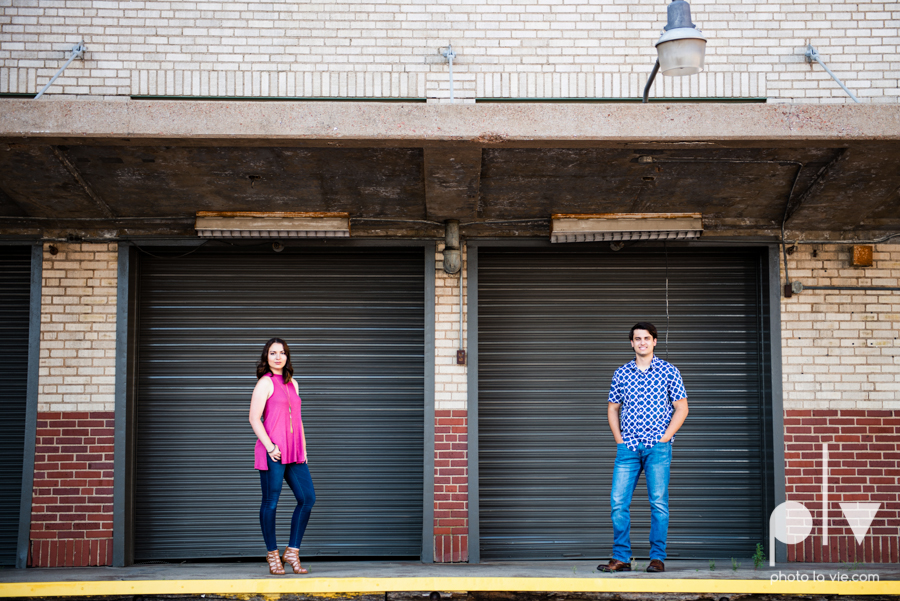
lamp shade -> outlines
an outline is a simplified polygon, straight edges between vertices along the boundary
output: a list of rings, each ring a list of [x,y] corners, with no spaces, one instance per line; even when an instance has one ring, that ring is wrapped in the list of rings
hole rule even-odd
[[[696,28],[679,28],[665,31],[656,44],[661,73],[666,76],[683,76],[696,74],[702,71],[704,66],[706,39]]]
[[[667,23],[660,38],[656,43],[660,71],[667,76],[684,76],[698,73],[703,70],[705,53],[706,39],[692,21],[689,3],[684,0],[675,0],[667,7]]]

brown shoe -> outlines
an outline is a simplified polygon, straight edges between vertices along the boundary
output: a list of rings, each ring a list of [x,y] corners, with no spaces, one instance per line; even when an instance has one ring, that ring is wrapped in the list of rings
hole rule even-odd
[[[630,563],[626,563],[615,559],[611,559],[607,565],[600,564],[597,569],[603,572],[609,573],[620,572],[630,572],[632,568]]]
[[[287,547],[283,555],[283,563],[290,565],[295,574],[307,574],[308,570],[302,567],[299,558],[299,549],[297,548]]]
[[[284,575],[285,573],[278,550],[267,552],[267,558],[270,574],[275,575]]]
[[[663,561],[656,559],[650,560],[650,562],[646,570],[646,572],[654,573],[658,573],[665,572],[665,567]]]

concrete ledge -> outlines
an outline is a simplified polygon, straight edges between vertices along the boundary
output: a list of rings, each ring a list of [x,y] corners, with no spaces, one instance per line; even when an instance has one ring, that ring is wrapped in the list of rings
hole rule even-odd
[[[0,103],[0,139],[22,142],[22,138],[54,139],[73,138],[119,139],[132,144],[138,139],[232,140],[236,143],[258,141],[320,141],[396,145],[454,141],[487,146],[528,142],[530,146],[559,142],[567,145],[650,141],[664,143],[759,141],[775,142],[900,140],[900,105],[821,105],[701,103],[691,104],[566,104],[544,103],[459,105],[408,103],[342,102],[165,101],[40,100],[2,99]]]
[[[239,580],[209,580],[57,582],[32,582],[0,585],[0,597],[54,597],[144,595],[191,595],[210,594],[217,595],[290,594],[324,595],[349,594],[378,594],[409,591],[498,591],[567,593],[578,592],[658,593],[784,594],[876,595],[900,595],[900,581],[866,582],[771,582],[767,580],[723,580],[652,578],[642,579],[592,578],[489,578],[467,577],[355,578],[305,578],[288,576],[275,578]]]
[[[676,559],[666,563],[666,574],[645,574],[646,561],[638,561],[634,572],[607,575],[596,570],[597,560],[516,562],[491,562],[479,564],[425,564],[409,561],[363,561],[355,562],[303,561],[312,573],[307,576],[287,575],[270,577],[265,563],[255,561],[234,563],[147,564],[118,568],[53,568],[1,571],[0,576],[0,598],[74,597],[95,598],[140,595],[147,598],[167,595],[190,596],[225,596],[245,598],[262,595],[302,595],[319,598],[374,596],[388,600],[429,591],[462,593],[472,599],[515,593],[527,600],[550,594],[557,601],[620,594],[707,595],[719,600],[720,595],[900,595],[900,568],[895,564],[781,564],[775,567],[761,566],[756,570],[747,558],[735,564],[724,558],[715,570],[712,562]]]

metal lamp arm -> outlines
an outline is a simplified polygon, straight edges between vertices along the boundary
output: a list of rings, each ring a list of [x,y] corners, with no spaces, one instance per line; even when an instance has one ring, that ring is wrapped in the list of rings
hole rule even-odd
[[[659,70],[660,66],[659,60],[657,59],[649,77],[644,89],[643,94],[642,103],[648,103],[648,97],[650,88]]]

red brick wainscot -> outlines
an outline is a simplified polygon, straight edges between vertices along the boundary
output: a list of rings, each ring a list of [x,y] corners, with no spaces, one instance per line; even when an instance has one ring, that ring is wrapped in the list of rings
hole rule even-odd
[[[803,503],[813,516],[813,532],[804,542],[788,546],[788,560],[803,562],[895,563],[900,561],[898,534],[900,530],[900,411],[876,410],[787,410],[785,416],[786,500]],[[862,543],[858,544],[840,506],[842,502],[881,503],[880,507]],[[828,443],[829,464],[828,487],[828,545],[823,547],[822,466],[822,443]]]
[[[435,478],[434,503],[434,562],[439,563],[468,562],[468,505],[467,410],[437,410],[435,414],[435,457],[434,474]]]
[[[112,565],[114,416],[113,412],[42,412],[38,414],[30,538],[29,565],[36,567],[59,567]]]

